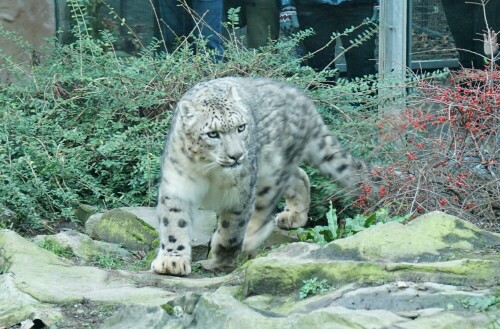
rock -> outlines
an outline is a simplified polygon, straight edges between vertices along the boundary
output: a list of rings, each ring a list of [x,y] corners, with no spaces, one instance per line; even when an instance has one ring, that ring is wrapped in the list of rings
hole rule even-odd
[[[157,307],[131,306],[126,306],[121,309],[101,326],[102,329],[125,328],[123,329],[148,328],[177,329],[190,328],[194,319],[192,315],[193,311],[199,300],[200,294],[189,293],[177,299]]]
[[[95,213],[88,218],[84,225],[84,229],[85,233],[86,234],[90,236],[92,235],[98,222],[101,220],[103,213]]]
[[[86,221],[93,215],[97,213],[97,208],[93,206],[84,204],[80,204],[75,210],[75,215],[81,224],[85,224]]]
[[[88,323],[97,328],[225,328],[250,329],[285,328],[380,329],[393,328],[405,329],[496,328],[500,320],[499,273],[500,258],[498,251],[500,235],[483,231],[454,217],[434,212],[406,225],[386,224],[370,228],[356,235],[323,246],[307,243],[290,243],[264,256],[260,255],[226,276],[209,278],[200,276],[199,272],[183,279],[149,272],[107,271],[86,266],[79,266],[38,247],[10,230],[0,230],[0,313],[0,327],[39,321],[55,327],[82,327]],[[53,237],[60,240],[76,238],[88,240],[70,231]],[[77,322],[82,314],[100,314],[86,322]],[[325,284],[325,289],[315,289],[314,284]]]
[[[236,328],[240,329],[255,328],[283,328],[283,319],[272,319],[246,306],[231,296],[220,293],[208,293],[200,296],[190,316],[197,320],[190,323],[189,328],[222,328],[231,329]]]
[[[55,12],[54,0],[41,0],[37,1],[23,0],[0,0],[0,24],[8,31],[14,31],[31,45],[27,50],[18,43],[10,38],[4,37],[0,38],[0,48],[5,55],[12,56],[13,63],[7,66],[15,65],[20,67],[15,73],[11,70],[3,70],[0,74],[0,83],[7,83],[16,81],[16,74],[22,72],[31,72],[31,63],[35,60],[31,51],[40,51],[41,46],[46,44],[46,38],[54,38],[56,29]],[[5,67],[5,60],[0,57],[0,66]]]
[[[191,314],[182,315],[195,320],[183,328],[191,328],[251,329],[298,328],[388,328],[392,323],[405,320],[403,318],[384,310],[364,311],[354,311],[340,306],[320,309],[305,313],[298,313],[287,315],[281,314],[268,310],[253,309],[248,307],[229,295],[215,292],[202,294],[199,299]]]
[[[64,246],[69,246],[71,249],[74,255],[87,262],[93,260],[96,256],[107,255],[111,255],[124,260],[133,258],[130,252],[124,249],[119,245],[100,241],[93,240],[88,236],[77,231],[73,230],[67,230],[54,235],[42,235],[36,236],[33,240],[34,243],[39,244],[48,238],[54,239]]]
[[[347,308],[356,310],[375,309],[384,309],[405,317],[414,312],[414,318],[419,317],[424,310],[432,309],[434,314],[447,310],[450,306],[455,311],[468,312],[468,309],[462,301],[468,299],[475,299],[480,298],[485,295],[493,295],[494,291],[487,289],[473,291],[470,289],[454,286],[431,283],[415,284],[417,283],[406,282],[407,288],[400,289],[397,282],[380,285],[365,287],[354,287],[345,291],[331,293],[296,305],[291,313],[306,313],[321,308],[335,306],[342,306]]]
[[[28,319],[44,319],[45,325],[50,325],[54,323],[63,316],[57,308],[49,305],[40,302],[28,294],[17,288],[15,282],[13,273],[7,273],[0,276],[0,329],[3,325],[10,326],[19,323]]]
[[[264,257],[253,260],[247,267],[244,288],[245,295],[269,293],[274,294],[287,294],[300,288],[303,281],[315,277],[339,284],[357,283],[364,284],[376,284],[395,280],[419,282],[430,281],[438,283],[460,285],[465,284],[493,286],[500,282],[500,255],[494,251],[500,244],[500,235],[483,231],[474,226],[455,217],[435,212],[420,217],[406,225],[390,223],[373,227],[350,237],[334,241],[323,247],[301,243],[292,244],[281,248]]]
[[[71,261],[63,259],[23,238],[12,231],[6,230],[0,230],[0,248],[2,252],[0,259],[4,273],[10,273],[14,274],[12,282],[21,290],[39,301],[64,303],[77,301],[83,298],[95,301],[112,302],[123,302],[126,295],[127,302],[148,305],[153,305],[165,303],[172,298],[172,293],[160,289],[147,287],[138,288],[130,277],[125,277],[118,272],[108,271],[86,266],[74,266]]]
[[[351,237],[334,241],[316,252],[315,258],[322,259],[350,259],[379,261],[412,262],[447,261],[460,258],[464,256],[471,257],[471,252],[480,254],[485,250],[499,245],[499,235],[481,230],[475,226],[465,221],[450,215],[437,211],[418,217],[406,225],[394,222],[387,223],[383,225],[374,226]]]
[[[129,305],[130,306],[125,306],[118,310],[114,315],[104,322],[104,324],[99,328],[106,329],[126,329],[149,328],[165,328],[169,321],[170,317],[166,311],[160,306]]]
[[[369,328],[376,329],[395,328],[395,324],[402,321],[402,318],[388,311],[382,309],[378,310],[352,310],[352,309],[339,306],[325,308],[319,309],[299,318],[297,325],[298,328],[328,328],[335,329],[339,328],[343,329],[360,328]]]
[[[255,306],[249,307],[228,294],[224,293],[219,289],[215,292],[199,294],[188,294],[177,298],[161,306],[126,306],[106,321],[100,328],[222,328],[226,329],[323,328],[369,328],[373,329],[392,328],[413,328],[417,329],[438,328],[459,328],[470,329],[486,327],[495,321],[495,314],[476,314],[467,311],[457,312],[447,312],[446,307],[447,303],[460,304],[460,298],[473,296],[481,294],[462,291],[450,287],[436,285],[427,287],[426,293],[421,296],[415,290],[412,294],[407,291],[403,293],[398,289],[396,283],[373,287],[347,289],[294,304],[285,312],[275,307],[276,299],[264,309]],[[438,308],[421,308],[427,300],[433,301],[428,306],[438,305]],[[408,308],[416,309],[411,313],[401,311]],[[266,296],[266,301],[274,298],[271,296]],[[378,299],[376,293],[383,293]],[[369,295],[370,301],[363,300]],[[392,290],[396,294],[388,296]]]
[[[151,226],[158,230],[159,226],[158,218],[156,214],[156,207],[122,207],[118,209],[120,209],[124,211],[126,211],[133,214]]]
[[[106,212],[100,216],[95,215],[90,217],[86,224],[86,233],[94,239],[121,245],[129,250],[151,251],[155,248],[155,243],[158,243],[158,234],[155,228],[149,225],[144,221],[133,214],[127,211],[120,209],[114,209]]]
[[[425,285],[425,293],[421,293],[423,288],[408,282],[409,289],[400,290],[395,283],[372,287],[349,288],[300,302],[288,302],[289,306],[284,310],[275,297],[266,294],[260,297],[266,307],[261,307],[254,297],[249,297],[252,301],[248,303],[239,301],[230,295],[218,292],[201,294],[194,307],[172,300],[169,304],[181,306],[184,311],[181,317],[185,319],[183,328],[229,328],[245,329],[257,328],[261,329],[272,328],[376,328],[417,328],[421,329],[434,328],[458,328],[471,329],[485,327],[497,318],[500,313],[480,314],[464,308],[462,302],[463,298],[476,298],[493,291],[478,291],[474,292],[459,290],[456,287],[432,284]],[[449,303],[458,306],[454,312],[448,312]],[[408,310],[414,310],[409,316]]]
[[[176,297],[180,292],[192,290],[203,291],[216,288],[231,281],[232,275],[224,277],[193,279],[162,276],[147,272],[110,271],[87,266],[77,266],[70,261],[59,257],[9,230],[0,230],[0,326],[11,326],[25,320],[38,318],[49,326],[61,315],[54,305],[66,305],[84,300],[98,303],[113,304],[156,306],[164,304]]]
[[[397,281],[396,284],[397,288],[401,289],[405,289],[409,287],[408,283],[403,281]]]
[[[498,324],[498,315],[493,315],[490,319],[486,314],[481,314],[468,317],[461,316],[460,314],[448,312],[441,312],[428,317],[422,317],[399,324],[397,328],[406,329],[418,329],[435,328],[452,329],[457,328],[464,329],[495,328]]]
[[[296,233],[292,233],[292,232],[281,229],[275,226],[271,234],[264,242],[262,247],[265,248],[273,248],[277,246],[294,242],[298,242],[299,240]]]

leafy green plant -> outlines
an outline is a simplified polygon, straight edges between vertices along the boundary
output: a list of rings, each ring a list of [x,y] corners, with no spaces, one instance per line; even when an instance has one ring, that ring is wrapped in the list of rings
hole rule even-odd
[[[298,237],[300,241],[307,241],[314,242],[320,244],[324,244],[333,240],[338,237],[339,229],[337,222],[336,208],[335,210],[330,202],[330,208],[326,215],[328,225],[325,226],[319,225],[307,229],[301,228],[297,229]]]
[[[340,236],[344,237],[352,235],[361,231],[374,225],[378,225],[389,222],[403,222],[411,217],[411,213],[403,216],[389,216],[388,209],[382,208],[367,216],[359,214],[352,218],[345,218],[345,226]]]
[[[62,244],[54,238],[52,237],[47,237],[41,241],[38,245],[38,246],[51,252],[61,257],[66,258],[71,258],[75,257],[75,256],[70,246],[69,246]]]
[[[328,282],[327,280],[320,280],[316,277],[311,279],[306,280],[302,280],[303,284],[299,291],[299,297],[300,299],[304,299],[312,295],[323,294],[331,290],[332,288]]]
[[[386,209],[380,209],[373,213],[368,215],[359,214],[352,218],[347,218],[343,219],[345,225],[338,225],[338,220],[335,207],[334,209],[331,202],[330,207],[326,214],[327,222],[327,226],[318,225],[311,228],[300,228],[296,230],[300,241],[306,241],[321,244],[327,243],[339,238],[353,235],[372,226],[390,222],[402,222],[410,218],[410,214],[403,216],[397,216],[391,217]]]

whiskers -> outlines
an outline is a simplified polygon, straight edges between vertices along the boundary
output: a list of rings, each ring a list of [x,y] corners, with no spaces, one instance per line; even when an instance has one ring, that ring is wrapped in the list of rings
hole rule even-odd
[[[213,161],[213,162],[206,164],[202,166],[202,170],[203,174],[207,174],[212,170],[215,168],[220,166],[220,165],[217,161]]]

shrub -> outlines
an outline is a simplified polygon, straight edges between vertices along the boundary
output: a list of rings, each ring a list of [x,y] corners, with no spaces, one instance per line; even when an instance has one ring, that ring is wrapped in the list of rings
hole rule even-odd
[[[204,40],[196,40],[196,47],[182,42],[173,54],[159,54],[157,41],[146,47],[135,57],[120,57],[113,49],[113,34],[105,31],[89,33],[83,29],[84,24],[76,24],[74,29],[75,41],[68,45],[56,44],[39,52],[40,62],[22,82],[0,87],[0,163],[0,205],[14,211],[18,216],[1,225],[23,231],[49,231],[61,221],[76,220],[73,209],[81,203],[91,204],[103,208],[131,205],[155,206],[161,151],[174,104],[188,88],[200,81],[226,76],[262,76],[275,78],[306,88],[319,81],[331,72],[315,73],[312,69],[300,65],[300,60],[292,56],[293,48],[312,31],[302,32],[287,40],[273,43],[258,52],[245,49],[238,40],[229,40],[224,62],[215,62],[213,54],[205,48]],[[309,92],[329,122],[336,125],[340,120],[332,113],[331,104],[349,104],[353,97],[352,90],[369,82],[360,82],[355,84],[319,85]],[[86,17],[85,10],[74,7],[74,18]],[[350,133],[340,135],[348,142],[354,140]],[[17,66],[13,65],[3,68],[16,71]],[[0,35],[12,34],[0,29]]]
[[[379,192],[380,202],[372,205],[372,209],[382,206],[387,207],[391,213],[409,213],[414,215],[434,210],[440,210],[459,216],[491,230],[499,230],[500,206],[500,168],[498,163],[500,148],[500,71],[463,70],[453,73],[448,84],[422,81],[409,99],[408,107],[402,114],[384,118],[378,124],[380,140],[386,145],[395,145],[397,149],[387,150],[388,164],[377,170],[376,174],[382,177],[385,185]],[[363,197],[358,202],[359,206],[369,209]]]
[[[144,66],[152,63],[145,58],[118,59],[101,51],[98,45],[86,39],[86,48],[92,51],[82,53],[72,45],[56,47],[40,67],[33,67],[33,79],[26,86],[16,85],[5,87],[0,97],[2,130],[0,134],[1,149],[0,159],[5,165],[0,168],[0,177],[4,183],[0,187],[0,203],[17,212],[21,225],[34,229],[42,228],[44,221],[58,218],[73,218],[72,208],[81,202],[104,206],[122,204],[152,204],[156,192],[152,186],[158,175],[159,151],[169,118],[168,97],[176,97],[162,89],[151,85],[152,74],[141,73]]]

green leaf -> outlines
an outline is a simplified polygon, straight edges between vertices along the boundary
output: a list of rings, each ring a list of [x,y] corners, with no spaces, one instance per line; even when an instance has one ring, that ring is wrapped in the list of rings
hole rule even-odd
[[[338,234],[338,224],[337,219],[336,210],[333,206],[331,200],[330,202],[329,210],[326,214],[328,226],[328,229],[331,234],[331,238],[330,241],[331,241],[337,238]]]

